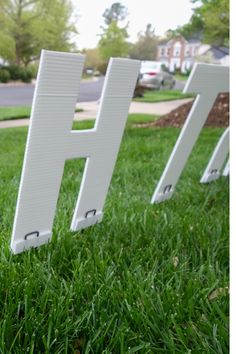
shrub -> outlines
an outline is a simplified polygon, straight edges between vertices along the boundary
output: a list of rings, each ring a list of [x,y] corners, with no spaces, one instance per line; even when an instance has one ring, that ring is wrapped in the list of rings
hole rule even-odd
[[[161,67],[162,71],[167,72],[169,72],[169,70],[167,66],[163,63],[162,62]]]
[[[10,79],[11,78],[9,72],[5,69],[0,69],[0,82],[5,83],[7,83]]]
[[[189,68],[185,70],[185,75],[188,77],[190,75],[192,68]]]
[[[24,82],[31,82],[32,79],[34,75],[32,70],[29,68],[25,68],[15,65],[12,65],[4,67],[4,70],[8,71],[8,72],[10,76],[11,80],[20,80]]]
[[[21,76],[21,80],[24,82],[31,82],[32,78],[33,78],[33,74],[31,70],[26,68],[24,70],[22,67]]]
[[[29,64],[31,65],[27,67],[27,70],[30,70],[32,74],[32,78],[36,78],[38,71],[39,63],[32,63],[34,64]]]
[[[101,63],[97,66],[97,70],[103,75],[107,74],[106,73],[108,63],[107,62],[103,62]]]
[[[7,67],[4,68],[9,71],[9,73],[12,80],[20,80],[21,78],[21,76],[22,68],[16,65],[11,65]]]

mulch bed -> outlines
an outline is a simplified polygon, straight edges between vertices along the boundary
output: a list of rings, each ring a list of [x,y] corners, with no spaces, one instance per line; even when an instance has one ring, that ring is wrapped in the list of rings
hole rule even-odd
[[[229,93],[220,93],[217,98],[208,116],[205,126],[214,127],[227,127],[229,124]],[[192,106],[193,102],[189,102],[184,104],[176,109],[172,110],[169,114],[164,115],[159,119],[153,122],[149,123],[142,124],[142,127],[146,126],[147,127],[182,127],[185,121]]]

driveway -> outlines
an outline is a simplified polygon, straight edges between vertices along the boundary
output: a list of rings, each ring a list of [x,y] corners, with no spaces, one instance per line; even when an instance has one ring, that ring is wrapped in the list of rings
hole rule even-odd
[[[129,113],[151,114],[156,115],[163,115],[168,113],[172,110],[176,108],[185,103],[189,102],[193,100],[191,97],[186,99],[176,100],[157,103],[149,103],[131,102]],[[98,101],[94,101],[92,102],[86,102],[80,103],[77,105],[85,111],[83,111],[75,114],[74,119],[78,121],[86,120],[91,119],[95,119],[98,111],[99,105]],[[5,128],[25,126],[29,126],[29,119],[18,119],[16,120],[0,121],[0,129]]]

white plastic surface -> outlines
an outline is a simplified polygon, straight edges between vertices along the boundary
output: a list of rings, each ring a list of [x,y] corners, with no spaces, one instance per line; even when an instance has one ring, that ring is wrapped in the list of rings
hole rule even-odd
[[[219,140],[212,155],[206,168],[200,181],[202,183],[207,183],[217,179],[221,176],[221,170],[224,164],[229,152],[229,128],[227,128]]]
[[[196,93],[198,94],[195,100],[175,145],[159,182],[152,197],[151,202],[152,203],[160,202],[171,198],[179,178],[190,154],[210,111],[219,92],[229,92],[229,67],[216,65],[204,64],[195,64],[189,78],[183,91],[183,93]]]
[[[102,211],[107,192],[109,187],[112,174],[126,122],[130,104],[132,98],[138,75],[140,66],[140,62],[135,60],[121,59],[112,59],[110,63],[105,81],[101,99],[100,107],[97,118],[91,143],[88,142],[86,147],[89,151],[90,158],[87,159],[83,178],[79,196],[71,225],[71,229],[75,231],[93,224],[101,220],[103,215]],[[96,211],[95,215],[92,214],[95,209]],[[86,212],[89,215],[85,218]]]
[[[224,168],[222,175],[226,177],[229,175],[229,171],[230,169],[229,164],[229,160],[228,160]]]
[[[103,207],[120,144],[141,62],[127,59],[111,59],[108,68],[103,90],[98,116],[94,128],[90,130],[71,131],[76,101],[79,93],[79,86],[83,67],[84,57],[77,54],[42,51],[37,81],[34,96],[28,136],[12,235],[11,248],[14,254],[19,253],[31,247],[37,247],[48,242],[51,238],[53,222],[64,166],[66,160],[81,157],[87,157],[86,165],[71,228],[77,230],[101,221],[103,213]]]

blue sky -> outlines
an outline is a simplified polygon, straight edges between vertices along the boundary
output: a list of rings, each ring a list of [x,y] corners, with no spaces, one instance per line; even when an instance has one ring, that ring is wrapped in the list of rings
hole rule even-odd
[[[156,34],[161,35],[170,28],[175,28],[188,22],[192,13],[193,4],[191,4],[190,0],[146,0],[144,1],[130,0],[119,1],[128,8],[129,15],[127,19],[129,22],[129,27],[128,31],[130,35],[129,41],[134,42],[137,38],[137,33],[145,29],[147,23],[151,23],[156,28]],[[75,9],[75,13],[77,18],[77,28],[80,34],[74,38],[79,49],[95,47],[99,39],[98,35],[101,31],[100,26],[104,25],[104,21],[102,15],[106,8],[110,7],[114,1],[106,0],[100,0],[96,1],[90,0],[71,0]]]

